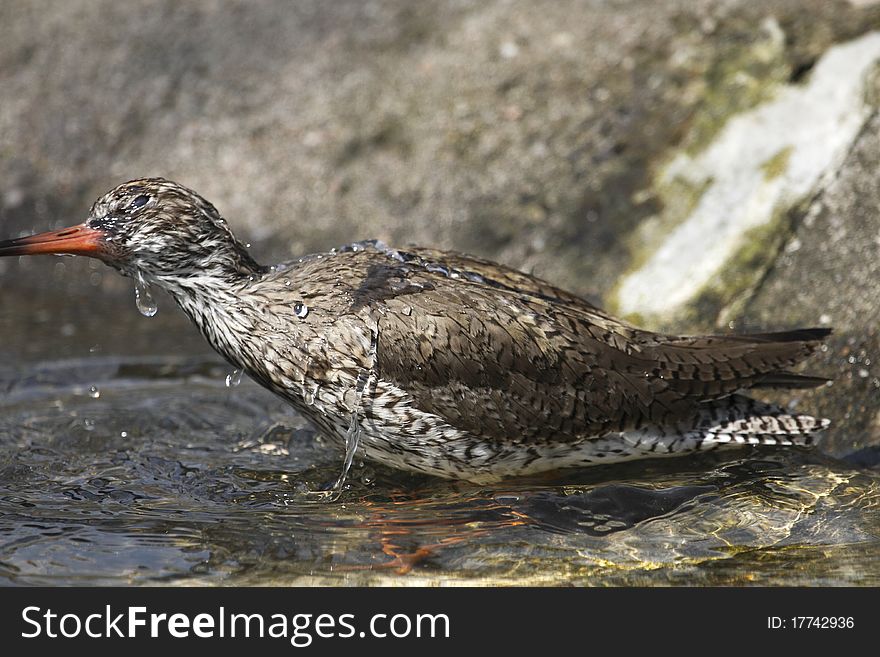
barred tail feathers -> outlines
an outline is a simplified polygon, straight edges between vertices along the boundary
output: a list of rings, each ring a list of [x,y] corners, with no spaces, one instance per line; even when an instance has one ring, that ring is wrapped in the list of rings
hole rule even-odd
[[[630,446],[656,455],[712,450],[724,446],[751,445],[793,446],[812,446],[816,434],[826,429],[831,422],[827,419],[791,413],[780,407],[765,403],[740,395],[732,396],[701,405],[695,417],[668,428],[648,428],[623,433],[623,437]]]

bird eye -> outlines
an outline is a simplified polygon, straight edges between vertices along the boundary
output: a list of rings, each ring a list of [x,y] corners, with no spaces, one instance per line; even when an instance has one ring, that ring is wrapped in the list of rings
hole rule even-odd
[[[132,211],[139,209],[148,203],[150,199],[150,197],[146,195],[139,195],[132,200],[128,205],[127,210]]]

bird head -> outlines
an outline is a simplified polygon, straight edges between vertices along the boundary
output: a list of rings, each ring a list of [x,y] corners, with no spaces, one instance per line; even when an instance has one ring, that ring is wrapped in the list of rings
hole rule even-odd
[[[107,192],[94,203],[86,220],[82,223],[68,228],[0,242],[0,256],[51,254],[85,255],[99,259],[128,276],[173,291],[210,279],[227,279],[250,275],[264,270],[251,257],[244,246],[234,236],[214,206],[195,192],[174,182],[159,178],[131,180]]]

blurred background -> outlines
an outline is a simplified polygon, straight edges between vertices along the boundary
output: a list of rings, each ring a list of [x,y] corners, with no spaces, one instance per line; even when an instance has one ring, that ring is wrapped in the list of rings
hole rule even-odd
[[[834,378],[833,386],[781,397],[794,408],[831,417],[834,428],[807,463],[795,452],[780,470],[761,461],[724,467],[703,477],[704,465],[673,476],[655,464],[620,471],[635,485],[607,486],[601,474],[577,480],[585,495],[573,503],[569,488],[459,498],[434,482],[427,495],[443,500],[438,510],[415,501],[413,520],[381,501],[398,480],[361,470],[352,477],[371,497],[349,508],[351,526],[363,532],[359,564],[395,555],[401,532],[383,523],[431,527],[427,541],[453,546],[444,523],[460,512],[462,528],[491,521],[517,528],[529,513],[543,529],[468,539],[441,564],[453,576],[503,572],[502,582],[521,582],[522,563],[531,563],[539,583],[602,575],[607,583],[701,582],[788,582],[862,582],[880,576],[876,476],[848,468],[880,464],[880,77],[880,3],[870,0],[691,0],[655,2],[567,0],[323,1],[3,0],[0,4],[0,237],[12,237],[81,222],[95,198],[131,177],[163,176],[191,187],[214,203],[259,261],[269,264],[366,238],[467,251],[540,275],[646,327],[682,333],[834,326],[835,333],[808,369]],[[253,387],[217,396],[226,370],[149,361],[154,357],[220,362],[169,299],[159,297],[159,315],[146,319],[135,310],[132,283],[97,262],[72,258],[0,259],[0,397],[5,392],[2,513],[12,548],[0,550],[0,574],[12,581],[47,582],[92,570],[112,582],[183,576],[218,578],[239,571],[247,582],[285,581],[291,568],[311,576],[338,557],[340,543],[325,529],[330,506],[304,507],[303,526],[291,533],[296,496],[335,476],[339,458],[266,392]],[[790,544],[804,544],[805,572],[791,567]],[[680,558],[721,566],[657,569]],[[86,564],[82,544],[57,537],[68,531],[97,550]],[[618,516],[619,544],[606,539],[605,521]],[[71,511],[108,522],[70,524]],[[820,462],[824,454],[847,458],[845,464]],[[659,513],[667,520],[628,530]]]

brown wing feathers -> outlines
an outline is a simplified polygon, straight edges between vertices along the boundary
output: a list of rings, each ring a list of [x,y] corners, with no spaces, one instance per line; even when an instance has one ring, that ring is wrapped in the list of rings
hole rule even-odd
[[[830,330],[814,329],[740,336],[675,337],[643,331],[620,322],[574,297],[527,275],[496,269],[459,255],[454,267],[478,272],[484,280],[469,279],[469,284],[455,283],[441,274],[431,275],[421,270],[407,272],[412,283],[418,284],[419,294],[383,299],[389,312],[380,319],[379,368],[382,376],[407,388],[419,408],[447,419],[453,425],[483,436],[506,437],[514,426],[524,438],[576,437],[651,423],[662,425],[692,414],[702,402],[722,398],[745,388],[775,386],[808,387],[825,381],[785,371],[815,350]]]
[[[669,387],[686,395],[696,395],[708,398],[726,395],[739,389],[755,387],[812,387],[824,383],[827,379],[796,374],[784,371],[811,354],[830,333],[830,329],[805,329],[795,331],[737,336],[674,337],[652,335],[650,341],[654,345],[646,349],[655,363],[651,375],[669,380]]]

